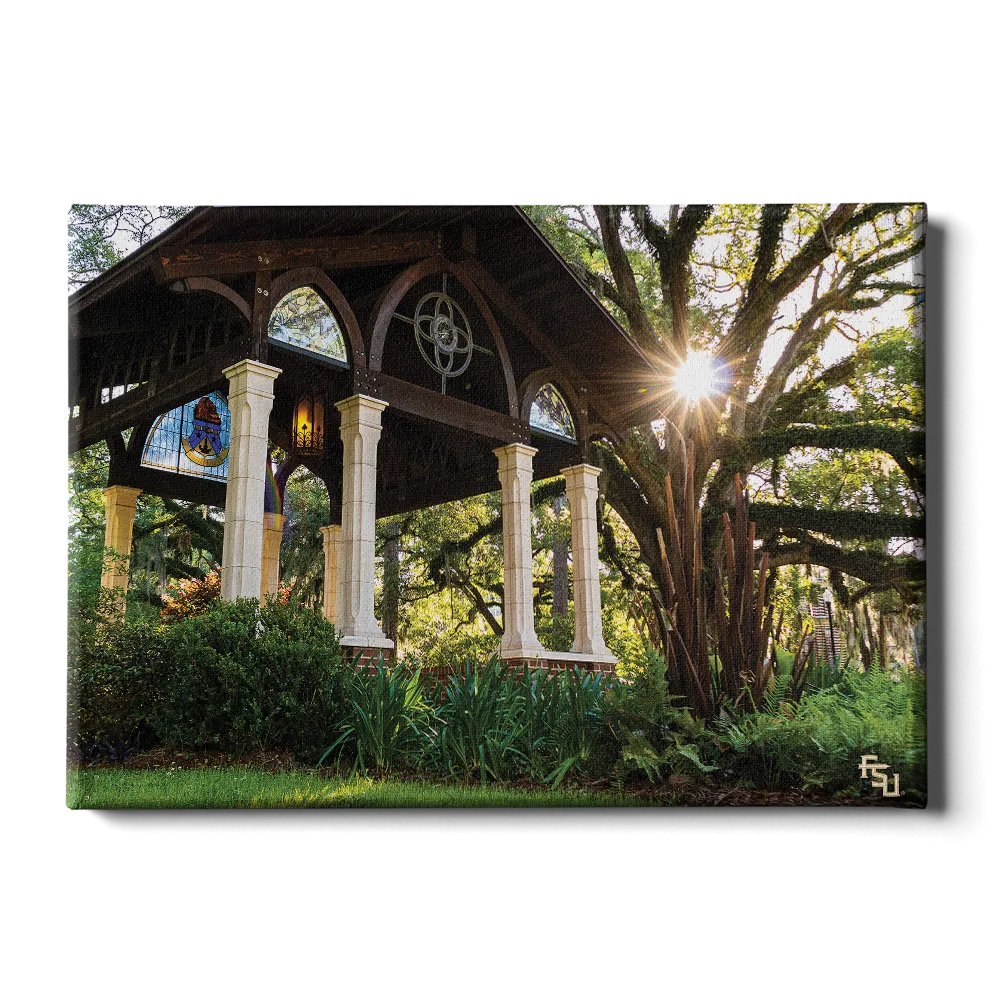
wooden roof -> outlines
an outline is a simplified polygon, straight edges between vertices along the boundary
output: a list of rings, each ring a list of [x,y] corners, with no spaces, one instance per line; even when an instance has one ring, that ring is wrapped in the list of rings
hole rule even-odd
[[[112,440],[113,476],[135,479],[136,463],[113,437],[129,426],[143,436],[155,416],[212,388],[225,388],[222,367],[243,357],[257,357],[281,367],[288,399],[303,385],[323,379],[337,399],[359,390],[385,398],[412,440],[447,442],[449,454],[463,452],[462,431],[497,442],[528,439],[524,394],[536,391],[539,373],[546,373],[570,399],[583,435],[620,430],[649,416],[644,406],[656,377],[652,365],[519,208],[512,206],[391,207],[201,207],[69,297],[70,367],[70,450],[104,439]],[[469,386],[465,398],[444,398],[409,382],[411,368],[391,369],[386,330],[395,303],[417,279],[427,281],[441,267],[457,275],[500,347],[494,383]],[[351,337],[351,370],[335,372],[266,340],[259,323],[286,284],[304,283],[309,274],[319,280]],[[390,505],[398,509],[473,494],[426,483],[420,488],[415,486]],[[573,460],[564,447],[545,440],[537,462],[541,474],[553,463]],[[477,443],[484,490],[496,488],[494,458]],[[272,417],[273,438],[279,445],[289,400],[278,395]],[[135,484],[170,495],[179,495],[161,473],[156,483]],[[136,387],[110,400],[108,390],[120,385]],[[187,496],[203,488],[187,483],[179,492]],[[270,281],[275,297],[260,297]],[[453,431],[442,436],[441,423]]]

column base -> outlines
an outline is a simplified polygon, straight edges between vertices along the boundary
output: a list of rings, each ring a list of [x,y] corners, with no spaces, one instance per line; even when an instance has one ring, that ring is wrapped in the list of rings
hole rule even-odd
[[[501,659],[510,666],[526,667],[530,669],[545,669],[552,672],[578,666],[582,669],[614,674],[618,659],[609,651],[605,653],[587,653],[515,650],[499,652]]]
[[[376,672],[380,658],[386,666],[394,666],[396,662],[396,650],[394,644],[388,639],[380,641],[358,637],[342,637],[340,642],[345,664],[355,664],[355,669]]]

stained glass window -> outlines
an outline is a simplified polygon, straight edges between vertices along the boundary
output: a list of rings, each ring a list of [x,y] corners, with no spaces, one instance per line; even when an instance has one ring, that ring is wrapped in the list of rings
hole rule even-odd
[[[306,286],[295,289],[284,296],[278,303],[272,312],[268,327],[268,335],[271,339],[342,362],[347,363],[348,358],[344,336],[332,311],[313,288]]]
[[[226,400],[221,394],[215,392],[170,410],[158,418],[149,433],[143,452],[142,466],[223,481],[227,480],[230,433],[230,414]]]
[[[530,410],[530,424],[533,429],[571,441],[576,441],[576,431],[570,409],[561,393],[551,383],[547,383],[538,390]]]

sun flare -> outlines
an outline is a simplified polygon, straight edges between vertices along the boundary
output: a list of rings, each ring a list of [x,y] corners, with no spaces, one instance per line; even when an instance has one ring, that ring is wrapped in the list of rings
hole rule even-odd
[[[717,394],[725,389],[724,366],[711,353],[703,351],[691,351],[677,368],[672,379],[672,386],[675,392],[692,405]]]

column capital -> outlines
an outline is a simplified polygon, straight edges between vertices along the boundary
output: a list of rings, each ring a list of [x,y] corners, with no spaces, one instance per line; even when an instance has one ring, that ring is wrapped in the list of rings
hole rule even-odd
[[[250,359],[244,359],[224,369],[222,373],[230,382],[230,392],[250,392],[261,395],[270,394],[275,378],[281,373],[281,369]]]
[[[388,405],[385,401],[360,393],[335,402],[335,406],[342,416],[342,424],[347,423],[359,422],[362,414],[379,415]]]
[[[138,497],[142,493],[142,489],[121,485],[110,485],[102,491],[106,500],[116,504],[130,504],[134,506]]]
[[[338,541],[340,537],[342,529],[342,525],[329,525],[319,527],[323,540],[324,546]]]
[[[251,359],[245,359],[231,365],[223,370],[223,374],[230,379],[245,372],[256,374],[273,379],[282,373],[282,369]]]
[[[502,477],[504,473],[514,470],[532,472],[533,457],[537,454],[538,449],[523,444],[515,443],[494,449],[493,452],[498,460],[498,472]]]
[[[599,467],[584,463],[574,465],[560,469],[560,474],[566,479],[567,489],[584,488],[589,485],[596,485],[598,478],[603,470]]]
[[[521,443],[513,443],[493,449],[493,452],[499,459],[507,456],[518,455],[528,457],[532,457],[537,453],[538,449]]]

